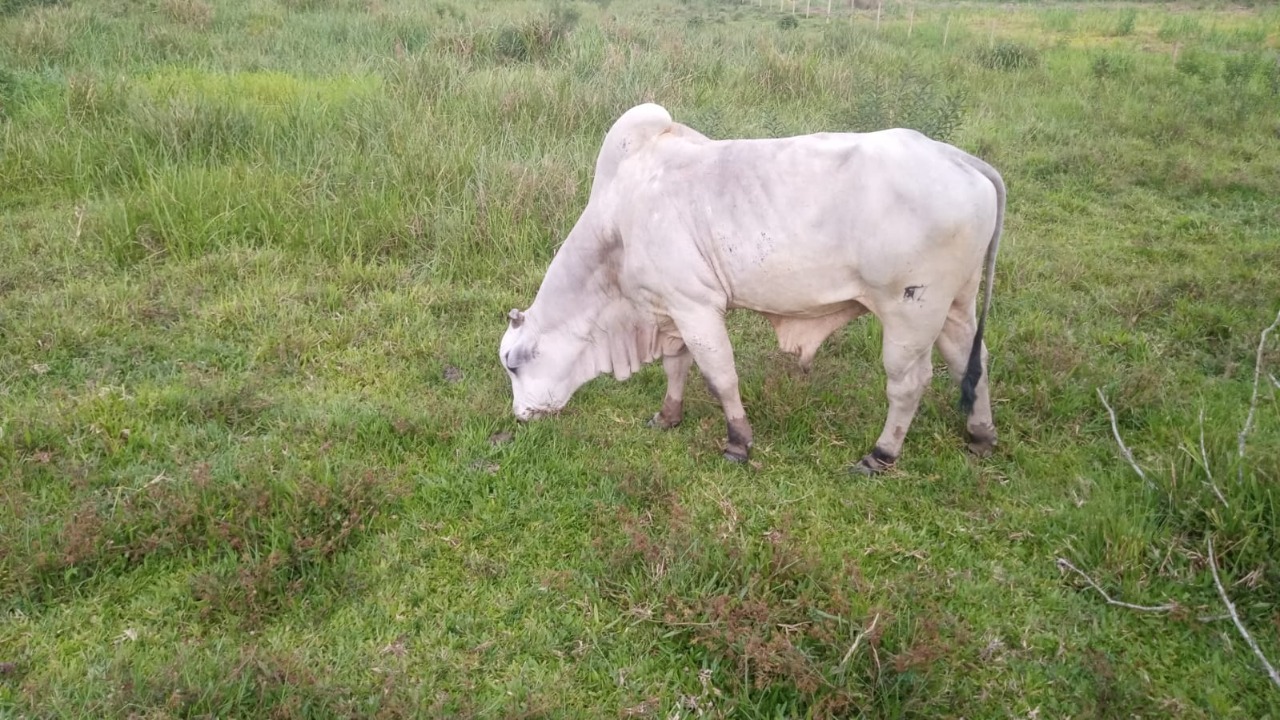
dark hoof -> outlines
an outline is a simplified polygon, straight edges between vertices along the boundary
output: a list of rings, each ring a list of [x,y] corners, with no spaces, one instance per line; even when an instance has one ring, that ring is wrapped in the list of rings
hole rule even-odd
[[[866,478],[883,473],[889,467],[886,465],[877,465],[869,460],[870,455],[849,466],[850,473]]]
[[[977,458],[985,458],[991,455],[995,446],[995,441],[974,441],[967,444],[967,448],[970,453]]]
[[[868,477],[872,476],[878,473],[880,471],[870,467],[864,460],[850,466],[849,469],[850,473],[861,476]]]
[[[645,427],[653,428],[657,428],[660,430],[666,430],[677,427],[675,426],[681,423],[677,419],[676,423],[668,423],[667,419],[662,417],[662,413],[657,413],[645,423]]]
[[[656,413],[647,423],[647,427],[665,430],[674,428],[681,424],[682,418],[669,419],[661,413]]]
[[[749,458],[748,453],[744,451],[740,452],[733,449],[727,449],[723,454],[724,459],[737,464],[741,464],[747,462]]]
[[[875,447],[872,452],[863,457],[860,461],[850,467],[850,472],[864,476],[870,476],[878,474],[892,467],[896,461],[896,458],[881,451]]]
[[[996,445],[996,438],[994,434],[975,434],[971,432],[966,432],[969,441],[967,447],[969,452],[978,458],[984,458],[990,455]]]
[[[683,415],[683,405],[681,401],[674,400],[669,397],[665,397],[660,411],[652,417],[647,425],[652,428],[669,429],[676,427],[681,423]]]

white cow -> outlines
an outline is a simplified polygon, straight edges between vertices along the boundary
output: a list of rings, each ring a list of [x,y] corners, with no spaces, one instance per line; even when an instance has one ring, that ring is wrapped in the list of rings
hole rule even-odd
[[[1005,188],[999,173],[982,160],[909,129],[866,133],[826,133],[778,139],[711,140],[677,122],[658,104],[642,104],[622,114],[605,136],[586,208],[553,259],[533,304],[524,312],[513,309],[498,352],[512,382],[515,415],[521,422],[560,410],[581,385],[606,372],[623,381],[644,364],[661,357],[668,381],[666,398],[651,423],[668,429],[681,421],[686,375],[695,361],[723,409],[728,427],[727,459],[746,461],[752,441],[724,319],[728,309],[745,308],[761,313],[774,325],[781,347],[808,369],[821,342],[849,321],[869,311],[881,320],[889,409],[884,429],[873,449],[852,469],[871,474],[895,463],[931,374],[931,351],[936,345],[960,386],[971,450],[981,456],[996,442],[985,369],[988,355],[982,341],[1005,205]],[[982,319],[975,317],[976,296],[986,268]]]

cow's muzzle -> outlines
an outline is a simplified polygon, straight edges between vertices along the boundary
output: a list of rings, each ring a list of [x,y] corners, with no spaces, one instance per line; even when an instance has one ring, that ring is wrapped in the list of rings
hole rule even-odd
[[[528,422],[550,416],[556,414],[556,410],[544,408],[516,408],[514,411],[516,418],[519,422]]]

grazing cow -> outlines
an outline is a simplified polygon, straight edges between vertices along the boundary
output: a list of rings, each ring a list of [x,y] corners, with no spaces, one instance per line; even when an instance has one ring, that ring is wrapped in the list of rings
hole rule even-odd
[[[661,357],[667,378],[667,396],[651,424],[668,429],[681,422],[686,375],[695,361],[723,409],[729,430],[725,458],[746,461],[753,435],[741,401],[733,353],[724,318],[728,309],[745,308],[761,313],[772,323],[781,344],[807,371],[820,344],[838,328],[870,311],[883,325],[882,359],[887,376],[888,418],[875,447],[851,469],[870,475],[895,463],[932,372],[931,351],[936,345],[960,387],[970,450],[982,457],[997,441],[989,398],[983,328],[992,298],[992,279],[1003,220],[1006,190],[998,172],[982,160],[911,130],[895,129],[869,133],[826,133],[778,139],[711,140],[676,121],[658,104],[642,104],[627,111],[610,128],[600,150],[587,206],[553,259],[534,301],[526,311],[512,310],[498,353],[512,383],[515,415],[521,422],[560,410],[582,384],[606,372],[623,381],[644,364]],[[976,316],[976,297],[986,271],[982,318]]]

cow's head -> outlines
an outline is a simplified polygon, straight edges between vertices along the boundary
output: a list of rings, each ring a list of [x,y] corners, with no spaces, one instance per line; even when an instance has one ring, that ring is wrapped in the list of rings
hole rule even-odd
[[[499,357],[512,383],[513,397],[513,411],[519,421],[526,421],[557,412],[565,406],[575,391],[596,374],[583,360],[588,343],[564,331],[542,332],[539,328],[537,322],[517,309],[512,309],[508,316],[508,327],[500,343]]]

